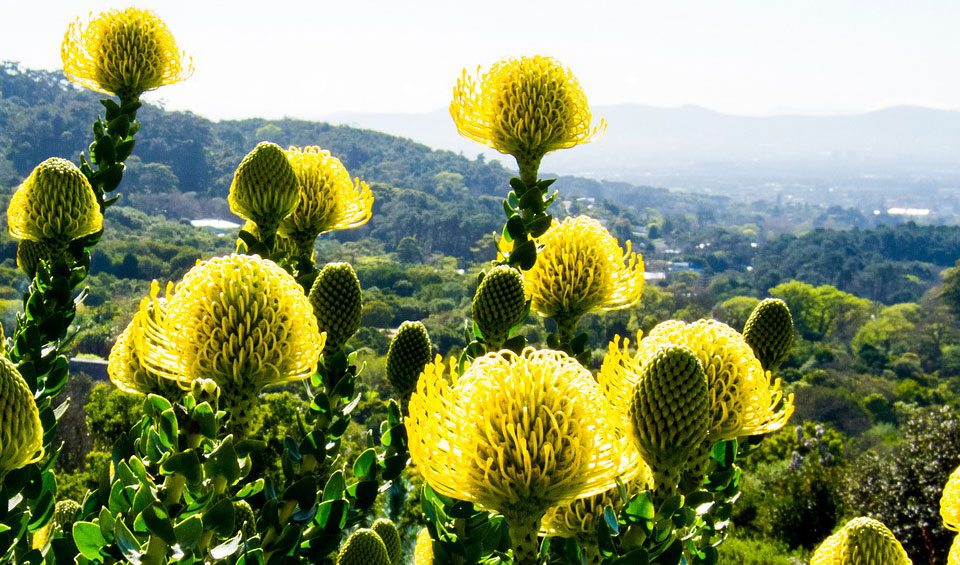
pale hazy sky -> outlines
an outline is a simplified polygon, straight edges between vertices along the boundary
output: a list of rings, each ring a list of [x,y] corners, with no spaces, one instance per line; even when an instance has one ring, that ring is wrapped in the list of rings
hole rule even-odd
[[[507,56],[542,54],[554,56],[574,71],[593,105],[638,102],[662,107],[695,104],[724,112],[748,115],[854,113],[902,103],[960,109],[960,2],[924,0],[894,2],[881,0],[686,0],[632,1],[413,0],[403,1],[166,0],[134,3],[155,10],[168,24],[181,46],[193,56],[196,72],[189,81],[150,94],[171,109],[187,109],[211,118],[278,117],[316,118],[336,112],[424,112],[448,106],[451,88],[464,67],[472,69]],[[0,60],[16,60],[31,68],[59,69],[59,46],[68,23],[79,14],[128,5],[109,1],[0,0]]]

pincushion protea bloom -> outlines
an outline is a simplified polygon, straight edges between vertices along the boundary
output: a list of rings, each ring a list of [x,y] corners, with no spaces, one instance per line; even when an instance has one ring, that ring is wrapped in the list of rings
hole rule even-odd
[[[466,69],[454,88],[450,112],[460,134],[503,153],[514,155],[517,160],[523,181],[529,185],[537,180],[537,170],[543,156],[552,151],[586,143],[607,127],[602,119],[598,126],[593,126],[591,111],[577,80],[569,70],[550,57],[536,56],[501,60],[480,77],[479,67],[476,79],[468,75]]]
[[[380,537],[387,550],[391,565],[398,565],[402,559],[402,542],[397,527],[391,520],[384,518],[380,518],[371,525],[371,529]]]
[[[362,291],[356,273],[349,263],[331,263],[324,266],[315,279],[308,296],[321,331],[327,335],[324,353],[331,353],[342,347],[357,331],[361,324],[363,306],[362,301]]]
[[[199,378],[210,379],[220,387],[222,400],[230,412],[233,429],[241,432],[253,409],[259,392],[266,386],[304,379],[314,372],[326,335],[319,332],[311,304],[294,278],[273,262],[256,256],[230,255],[198,263],[172,291],[168,284],[166,300],[158,298],[159,284],[152,284],[151,297],[140,304],[142,331],[136,332],[136,351],[145,367],[156,374],[183,383]]]
[[[788,357],[793,341],[794,326],[790,310],[783,300],[772,298],[767,298],[760,302],[751,314],[745,324],[743,334],[744,338],[751,347],[765,370],[775,370]]]
[[[4,356],[0,355],[0,481],[10,471],[39,460],[43,455],[42,441],[43,437],[43,430],[38,408],[28,385],[12,362]]]
[[[281,222],[279,232],[288,237],[296,244],[299,255],[312,253],[314,241],[318,235],[333,230],[352,229],[363,225],[370,219],[374,198],[367,183],[351,177],[339,159],[317,146],[299,148],[290,146],[285,153],[296,174],[299,185],[300,202],[294,211]]]
[[[352,533],[340,550],[336,561],[337,565],[391,565],[387,550],[384,543],[374,530],[366,528],[361,528]]]
[[[16,258],[17,265],[28,277],[33,278],[42,261],[49,261],[54,252],[48,244],[27,239],[23,239],[18,242]]]
[[[960,535],[957,535],[954,539],[954,541],[951,547],[948,557],[947,565],[960,565]]]
[[[960,532],[960,466],[952,472],[944,489],[942,495],[940,502],[940,513],[945,526],[949,529]]]
[[[523,277],[517,269],[504,265],[500,265],[491,270],[480,283],[472,302],[472,316],[490,349],[498,349],[508,337],[510,329],[524,321],[527,311]]]
[[[128,8],[124,10],[109,10],[89,19],[85,24],[78,19],[69,26],[61,46],[61,55],[64,71],[70,80],[99,92],[116,95],[123,101],[134,101],[143,92],[184,80],[193,72],[191,60],[177,48],[176,42],[164,22],[153,11]]]
[[[699,320],[693,323],[671,320],[657,325],[644,340],[645,345],[674,344],[686,346],[696,353],[706,373],[709,388],[711,421],[709,438],[711,443],[745,436],[769,433],[781,429],[794,411],[793,395],[784,398],[778,379],[771,384],[770,378],[741,334],[725,324],[714,320]]]
[[[816,550],[811,558],[810,565],[910,565],[912,562],[899,542],[885,525],[871,518],[859,517],[851,520],[840,530],[827,538]]]
[[[261,142],[249,153],[243,159],[236,170],[229,190],[228,199],[231,212],[245,219],[256,223],[261,236],[271,236],[275,234],[281,221],[296,209],[300,200],[300,195],[297,177],[283,150],[276,144],[268,142]]]
[[[88,180],[73,163],[65,159],[53,157],[40,163],[14,193],[7,210],[8,228],[12,237],[19,239],[26,239],[44,243],[51,248],[62,249],[73,240],[101,230],[103,218],[96,195]]]
[[[565,353],[528,347],[519,355],[506,350],[490,353],[475,360],[460,377],[452,362],[448,377],[440,357],[425,367],[410,401],[407,421],[411,458],[427,482],[439,493],[478,504],[503,514],[510,528],[516,564],[535,563],[540,519],[549,508],[614,487],[617,475],[628,481],[641,471],[639,457],[625,436],[618,434],[609,411],[590,372]]]
[[[414,565],[433,565],[434,560],[433,541],[428,528],[421,528],[416,538],[413,561]]]
[[[571,326],[571,332],[582,315],[597,310],[611,311],[630,307],[640,300],[644,279],[644,265],[641,255],[632,252],[628,241],[626,253],[617,242],[597,220],[584,216],[576,216],[556,223],[536,241],[542,248],[533,267],[524,274],[526,292],[532,299],[531,309],[544,317],[554,318],[562,332],[565,326]]]
[[[653,478],[647,465],[641,461],[641,472],[636,478],[625,483],[626,500],[622,495],[619,485],[596,495],[577,499],[567,504],[551,508],[542,519],[542,535],[575,538],[584,551],[587,565],[600,564],[597,532],[606,507],[611,506],[617,515],[631,497],[653,485]]]

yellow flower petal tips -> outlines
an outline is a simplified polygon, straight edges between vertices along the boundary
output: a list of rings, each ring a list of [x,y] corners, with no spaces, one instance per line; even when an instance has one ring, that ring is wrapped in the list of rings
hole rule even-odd
[[[358,179],[352,179],[340,160],[316,146],[288,148],[285,153],[294,170],[299,183],[300,201],[295,210],[280,223],[279,232],[293,241],[297,247],[298,254],[310,255],[314,241],[318,235],[333,230],[351,229],[364,225],[370,218],[374,199],[369,186]]]
[[[14,193],[7,211],[8,225],[11,236],[18,239],[27,239],[46,244],[50,252],[49,260],[73,240],[99,231],[102,227],[103,217],[94,190],[82,172],[70,161],[60,158],[51,158],[40,163]]]
[[[431,487],[441,494],[474,502],[503,514],[510,528],[516,564],[535,563],[540,519],[549,508],[604,491],[615,485],[616,476],[629,481],[641,470],[639,457],[625,436],[618,434],[609,411],[590,372],[566,354],[551,350],[537,350],[529,346],[519,355],[506,350],[488,354],[475,360],[461,377],[452,368],[448,377],[440,357],[425,367],[409,405],[409,416],[406,421],[412,460]]]
[[[954,531],[960,532],[960,466],[951,473],[943,491],[940,503],[940,514],[945,526]]]
[[[255,405],[258,394],[265,386],[304,379],[314,372],[327,335],[319,332],[312,305],[294,278],[273,262],[256,256],[230,255],[198,263],[163,301],[157,297],[159,285],[153,284],[152,296],[141,303],[142,331],[136,333],[136,351],[147,369],[161,376],[183,382],[202,378],[214,381],[221,388],[221,397],[231,414],[231,426],[240,434]]]
[[[840,530],[827,538],[816,550],[811,558],[810,565],[911,565],[912,562],[899,542],[885,525],[871,518],[859,517],[851,520]]]
[[[0,354],[0,482],[8,472],[37,461],[43,456],[42,442],[43,431],[38,408],[28,385],[12,362]]]
[[[495,64],[484,74],[475,78],[464,72],[454,88],[450,113],[461,135],[515,157],[518,163],[521,178],[529,187],[535,182],[541,158],[551,151],[571,147],[588,142],[607,127],[602,120],[598,126],[592,125],[592,115],[585,96],[572,72],[550,57],[535,56],[503,60]]]
[[[580,317],[588,312],[601,310],[608,311],[631,307],[639,301],[644,283],[644,265],[641,255],[631,252],[629,244],[625,253],[614,237],[596,220],[585,216],[568,217],[562,222],[556,223],[542,236],[535,241],[542,246],[534,266],[524,274],[526,292],[532,298],[531,309],[542,316],[552,318],[557,322],[562,342],[566,342],[564,334],[573,332]]]
[[[124,102],[136,101],[143,92],[181,81],[189,77],[193,71],[191,60],[179,50],[172,35],[163,21],[152,11],[129,8],[125,10],[112,10],[104,12],[84,23],[79,18],[69,26],[61,47],[61,55],[64,71],[69,79],[95,91],[116,95]]]

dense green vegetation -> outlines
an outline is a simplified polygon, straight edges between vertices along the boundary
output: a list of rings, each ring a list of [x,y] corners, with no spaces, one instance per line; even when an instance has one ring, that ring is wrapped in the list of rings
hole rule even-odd
[[[647,331],[663,319],[716,317],[739,330],[760,296],[784,298],[793,312],[798,338],[780,374],[796,398],[797,412],[786,429],[758,444],[746,459],[744,497],[733,518],[735,539],[724,545],[723,557],[733,563],[788,563],[789,556],[802,557],[848,516],[875,515],[891,528],[917,563],[944,563],[949,539],[935,515],[935,501],[948,473],[960,463],[960,228],[955,226],[875,225],[853,211],[802,206],[731,203],[729,199],[566,177],[555,184],[562,192],[559,215],[585,213],[604,221],[614,235],[644,252],[648,272],[665,276],[648,281],[641,304],[632,309],[583,319],[597,366],[611,337]],[[139,117],[149,132],[131,160],[120,203],[107,211],[107,234],[93,255],[88,297],[80,308],[73,353],[105,357],[153,279],[175,281],[198,259],[231,252],[236,236],[193,227],[183,220],[230,217],[225,200],[233,170],[257,141],[323,146],[342,159],[351,172],[371,182],[376,200],[373,218],[365,228],[323,236],[315,249],[318,262],[349,261],[357,271],[364,293],[363,327],[351,343],[367,363],[362,379],[366,391],[353,419],[345,453],[364,443],[367,421],[382,421],[388,392],[383,375],[388,332],[405,320],[424,320],[439,354],[458,352],[478,272],[495,255],[494,232],[502,225],[501,194],[511,173],[499,164],[465,157],[374,132],[297,120],[212,122],[197,116],[146,106]],[[88,117],[97,97],[69,86],[59,74],[24,70],[6,63],[0,67],[0,185],[4,207],[15,186],[37,162],[52,155],[77,155],[88,138]],[[71,381],[72,408],[59,430],[67,447],[58,462],[64,472],[62,491],[76,495],[95,483],[115,437],[137,420],[141,402],[84,378]],[[298,388],[268,396],[254,435],[263,435],[275,454],[284,435],[297,435],[291,415],[304,400]],[[3,225],[0,237],[0,299],[4,300],[6,328],[28,280],[15,268],[15,245]],[[523,331],[540,342],[548,328],[532,317]]]

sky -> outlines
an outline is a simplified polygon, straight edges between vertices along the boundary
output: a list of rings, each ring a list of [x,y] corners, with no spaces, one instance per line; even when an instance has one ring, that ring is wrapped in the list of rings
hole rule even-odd
[[[592,105],[632,103],[671,107],[693,104],[730,114],[763,116],[789,113],[813,115],[860,113],[901,103],[960,110],[960,2],[923,0],[664,0],[658,1],[482,0],[357,0],[271,1],[153,0],[134,4],[154,11],[166,21],[182,49],[192,56],[196,71],[188,81],[150,93],[145,98],[175,110],[189,110],[212,119],[257,117],[317,119],[340,112],[427,112],[448,106],[452,88],[465,67],[471,71],[506,57],[540,54],[553,56],[574,71]],[[57,0],[0,0],[0,59],[18,61],[28,68],[59,69],[59,46],[68,24],[78,16],[128,5],[110,1]]]

